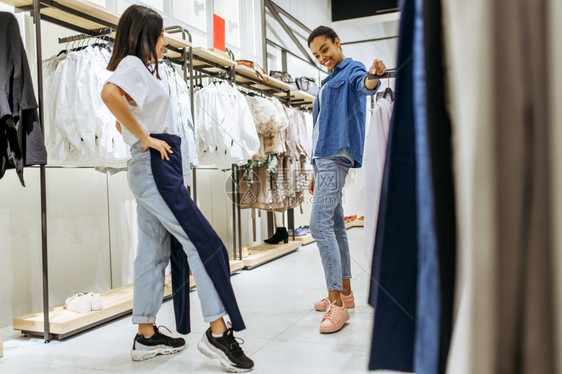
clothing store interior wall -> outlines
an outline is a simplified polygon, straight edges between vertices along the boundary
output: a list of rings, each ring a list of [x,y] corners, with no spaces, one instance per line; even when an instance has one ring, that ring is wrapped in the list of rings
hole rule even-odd
[[[136,204],[127,184],[126,173],[106,174],[90,168],[78,168],[48,167],[46,173],[50,305],[58,305],[78,290],[103,291],[131,283],[133,279],[133,264],[136,248]],[[22,187],[15,172],[9,169],[0,184],[0,254],[3,259],[0,263],[0,327],[11,325],[12,318],[42,309],[41,221],[40,180],[39,168],[25,168],[26,188]],[[182,25],[192,32],[194,46],[212,47],[212,13],[226,19],[226,46],[233,51],[236,59],[254,60],[263,64],[260,0],[148,0],[142,1],[116,0],[90,0],[120,14],[133,2],[156,8],[163,16],[165,25]],[[330,0],[301,1],[295,0],[276,0],[277,4],[311,29],[319,25],[333,26],[343,42],[396,36],[398,32],[398,16],[380,20],[357,20],[331,23]],[[232,204],[225,191],[230,173],[201,166],[197,173],[197,203],[228,248],[232,248]],[[375,57],[383,60],[388,68],[395,68],[397,38],[373,42],[343,45],[344,55],[359,59],[368,67]],[[66,46],[58,43],[58,38],[77,34],[73,31],[43,21],[42,28],[43,60],[56,55]],[[28,56],[32,77],[36,78],[35,34],[33,21],[26,11],[16,13]],[[257,219],[257,238],[253,240],[250,210],[242,210],[242,245],[254,246],[268,237],[266,213]],[[344,192],[345,210],[363,216],[363,196],[359,189],[360,183],[352,180],[361,178],[354,170]],[[269,39],[298,55],[299,50],[268,11],[266,15],[266,32]],[[327,75],[292,55],[287,56],[287,70],[293,77],[308,76],[320,79]],[[295,227],[308,225],[311,206],[305,199],[301,209],[295,208]],[[267,70],[282,70],[281,54],[276,48],[268,48]],[[277,226],[286,225],[281,214],[275,216]],[[14,8],[0,3],[0,10],[14,12]],[[306,47],[306,31],[299,31],[304,37],[303,43]],[[383,85],[392,84],[383,80]]]

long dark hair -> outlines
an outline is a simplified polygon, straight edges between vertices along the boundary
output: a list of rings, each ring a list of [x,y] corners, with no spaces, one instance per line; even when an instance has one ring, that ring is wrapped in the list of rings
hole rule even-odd
[[[163,28],[163,19],[157,12],[147,7],[136,5],[131,5],[125,11],[120,18],[117,28],[113,53],[108,65],[107,69],[111,71],[115,70],[123,58],[129,55],[133,55],[139,57],[147,66],[148,70],[148,63],[154,63],[154,68],[151,73],[156,71],[156,75],[159,79],[156,45]]]
[[[324,26],[320,26],[316,28],[310,33],[310,34],[307,40],[308,46],[310,47],[311,42],[317,37],[321,36],[325,36],[326,38],[331,39],[334,44],[335,40],[339,38],[336,32],[331,28]]]

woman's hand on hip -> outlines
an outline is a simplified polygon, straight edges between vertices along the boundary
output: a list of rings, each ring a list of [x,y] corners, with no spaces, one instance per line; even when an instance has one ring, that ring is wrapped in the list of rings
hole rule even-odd
[[[309,187],[308,185],[309,191],[309,193],[312,195],[314,195],[315,180],[314,175],[313,175],[310,182],[309,183]]]
[[[168,153],[173,153],[172,149],[165,141],[151,137],[152,136],[148,136],[141,141],[142,145],[141,152],[147,152],[148,148],[152,148],[160,152],[161,159],[169,160]]]

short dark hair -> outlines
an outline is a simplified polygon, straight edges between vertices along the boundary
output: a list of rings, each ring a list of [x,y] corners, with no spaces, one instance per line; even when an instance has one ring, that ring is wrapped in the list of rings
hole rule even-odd
[[[334,43],[336,38],[340,39],[339,38],[336,32],[331,28],[324,26],[319,26],[311,32],[307,40],[307,41],[309,48],[311,43],[316,37],[320,36],[324,36],[329,39],[331,39]]]
[[[134,55],[141,59],[145,64],[154,61],[154,70],[150,73],[156,72],[156,76],[160,78],[158,72],[158,61],[156,50],[156,44],[163,28],[163,19],[157,12],[147,7],[138,5],[131,5],[125,11],[120,18],[117,28],[113,53],[108,65],[107,69],[111,71],[115,70],[123,58],[129,55]]]

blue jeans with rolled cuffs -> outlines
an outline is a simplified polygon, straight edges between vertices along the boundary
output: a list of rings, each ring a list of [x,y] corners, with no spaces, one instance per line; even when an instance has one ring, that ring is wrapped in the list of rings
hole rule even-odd
[[[201,304],[204,321],[211,322],[226,315],[225,309],[212,281],[207,273],[198,253],[191,241],[158,191],[152,174],[150,152],[141,152],[140,142],[132,146],[132,157],[128,170],[128,180],[129,186],[137,202],[138,236],[137,255],[134,264],[134,293],[132,322],[136,324],[143,323],[154,323],[163,300],[165,276],[165,270],[170,258],[170,233],[181,243],[188,258],[188,263],[197,286],[197,291]]]
[[[348,240],[346,231],[342,197],[342,192],[346,177],[352,164],[349,159],[339,156],[322,158],[315,158],[313,164],[315,180],[313,204],[310,221],[311,234],[317,243],[322,261],[328,291],[342,291],[342,279],[351,279],[351,261]]]

